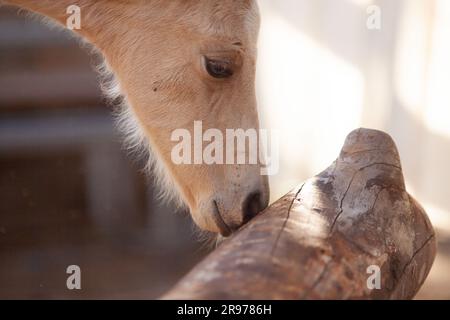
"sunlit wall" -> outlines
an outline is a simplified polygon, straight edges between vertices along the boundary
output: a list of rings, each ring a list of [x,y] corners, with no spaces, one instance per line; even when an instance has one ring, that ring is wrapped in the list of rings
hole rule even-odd
[[[395,1],[373,1],[293,0],[274,1],[262,0],[260,4],[262,16],[262,26],[260,38],[257,86],[263,126],[278,130],[281,138],[281,163],[279,173],[272,177],[273,200],[277,198],[304,179],[323,169],[335,159],[346,135],[352,130],[361,126],[385,130],[394,137],[400,150],[407,182],[412,192],[423,202],[444,211],[450,211],[450,191],[446,184],[450,177],[450,63],[450,2],[445,0]],[[382,22],[380,30],[370,30],[365,26],[368,15],[366,8],[372,3],[380,6]]]
[[[384,0],[380,1],[360,0],[285,0],[281,1],[259,0],[262,22],[259,46],[257,89],[263,127],[280,130],[280,172],[271,178],[273,201],[305,179],[321,171],[335,159],[347,134],[352,130],[361,126],[383,130],[391,134],[399,148],[408,189],[426,208],[435,227],[443,234],[450,235],[450,120],[450,0]],[[367,12],[369,5],[376,5],[381,11],[381,29],[369,29],[366,24],[371,11]]]

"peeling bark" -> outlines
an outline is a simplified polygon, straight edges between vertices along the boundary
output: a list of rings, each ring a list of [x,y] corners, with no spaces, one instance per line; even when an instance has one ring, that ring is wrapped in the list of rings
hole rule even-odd
[[[395,144],[387,134],[376,130],[357,129],[348,136],[338,159],[328,168],[278,200],[225,242],[201,262],[170,291],[162,298],[167,299],[409,299],[414,297],[427,276],[435,257],[436,245],[434,231],[424,210],[406,191],[399,157]],[[381,289],[372,289],[367,287],[367,268],[373,265],[380,267]]]

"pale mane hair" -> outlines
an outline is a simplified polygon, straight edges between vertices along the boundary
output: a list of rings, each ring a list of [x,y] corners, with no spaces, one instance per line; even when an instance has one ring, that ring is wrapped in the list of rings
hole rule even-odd
[[[156,195],[157,199],[165,203],[171,202],[178,210],[188,210],[174,181],[165,166],[164,162],[155,154],[148,138],[145,134],[142,126],[138,118],[134,113],[121,89],[120,84],[107,62],[99,51],[89,43],[78,37],[83,45],[88,47],[94,54],[98,55],[102,58],[102,62],[96,66],[96,70],[100,77],[100,83],[101,89],[108,101],[114,108],[113,114],[117,128],[123,134],[123,146],[128,155],[137,161],[145,162],[144,173],[152,177],[154,183],[158,188]],[[209,250],[219,245],[224,239],[221,235],[199,229],[191,220],[191,230],[196,239],[202,244],[201,250]]]
[[[184,202],[174,180],[168,172],[166,166],[155,153],[140,121],[129,104],[121,89],[120,84],[108,64],[106,60],[102,57],[103,62],[98,65],[96,69],[100,77],[100,86],[109,103],[113,105],[115,122],[117,127],[123,136],[123,143],[125,151],[136,160],[143,161],[145,164],[144,171],[152,176],[158,189],[156,196],[160,201],[171,202],[179,209],[186,209]],[[102,55],[94,47],[90,46],[98,55]]]

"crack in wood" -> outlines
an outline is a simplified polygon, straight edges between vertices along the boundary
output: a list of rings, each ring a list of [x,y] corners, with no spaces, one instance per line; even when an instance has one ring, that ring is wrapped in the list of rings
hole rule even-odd
[[[386,185],[388,186],[383,186],[377,193],[374,201],[372,205],[370,210],[367,212],[373,213],[375,206],[378,201],[379,195],[380,195],[382,191],[390,189],[395,189],[402,192],[406,192],[406,190],[395,185]]]
[[[393,164],[381,162],[376,162],[371,164],[360,168],[356,171],[354,173],[341,199],[339,207],[339,211],[333,221],[330,228],[329,235],[330,237],[332,233],[333,233],[336,222],[343,212],[343,203],[350,189],[357,174],[371,167],[378,165],[383,165],[388,166],[401,170],[401,167]]]
[[[388,149],[374,148],[372,149],[368,149],[360,150],[348,153],[344,152],[343,155],[346,157],[351,156],[357,154],[368,152],[379,151],[389,152],[389,150]]]
[[[302,300],[309,296],[312,291],[317,287],[324,277],[326,273],[328,270],[329,266],[333,261],[333,257],[332,257],[329,259],[331,260],[326,263],[321,272],[317,278],[314,282],[312,286],[303,293],[303,295],[301,295],[300,299],[302,299]]]
[[[385,190],[390,188],[388,187],[382,187],[377,193],[373,203],[370,210],[369,211],[370,214],[372,214],[375,208],[377,201],[378,203],[379,195]]]
[[[272,256],[273,256],[277,246],[282,233],[283,233],[284,230],[290,217],[290,212],[292,208],[295,201],[300,194],[306,182],[302,184],[302,185],[299,189],[295,194],[288,208],[287,214],[284,221],[283,220],[283,224],[278,233],[274,244],[272,247],[270,254]]]
[[[419,254],[431,241],[435,236],[435,234],[430,235],[425,241],[413,254],[409,260],[405,265],[402,271],[402,274],[398,277],[397,286],[398,284],[406,272],[406,270],[409,266],[414,260],[417,254]]]

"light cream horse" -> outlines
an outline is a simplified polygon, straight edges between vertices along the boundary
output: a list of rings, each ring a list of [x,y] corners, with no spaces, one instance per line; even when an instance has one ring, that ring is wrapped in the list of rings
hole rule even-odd
[[[8,0],[3,3],[17,6],[40,14],[65,25],[68,17],[67,8],[74,4],[81,8],[81,30],[74,30],[102,54],[111,79],[107,93],[114,97],[121,97],[125,105],[122,124],[132,145],[143,145],[152,151],[152,165],[167,194],[174,195],[189,207],[193,219],[200,228],[227,236],[267,206],[269,197],[267,177],[260,175],[260,165],[175,165],[171,160],[171,133],[178,128],[192,129],[194,121],[202,120],[204,129],[215,128],[221,130],[259,128],[254,84],[255,80],[256,46],[259,27],[259,12],[254,0],[29,0]]]

